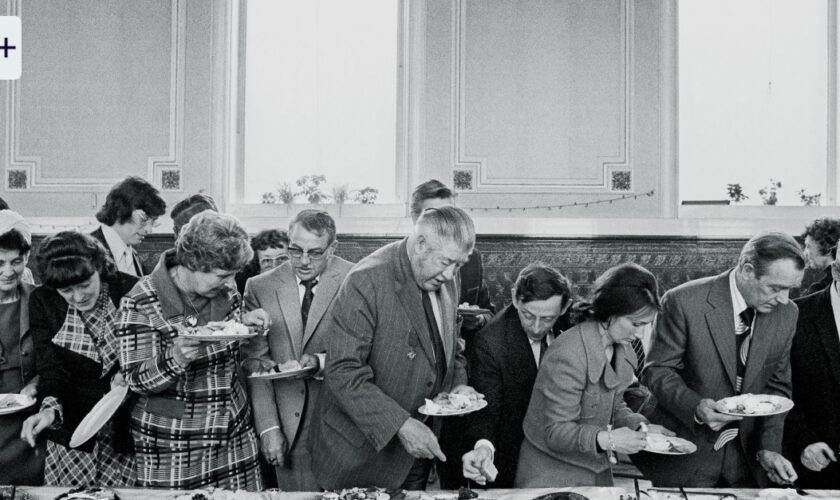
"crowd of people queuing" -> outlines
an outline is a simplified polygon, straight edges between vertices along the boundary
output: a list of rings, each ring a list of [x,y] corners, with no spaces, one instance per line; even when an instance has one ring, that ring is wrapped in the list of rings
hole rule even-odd
[[[291,492],[363,486],[424,490],[434,470],[445,488],[457,488],[468,480],[495,488],[612,485],[615,457],[628,457],[655,486],[762,487],[772,483],[839,489],[840,402],[840,261],[835,260],[840,221],[820,218],[805,229],[802,246],[792,236],[777,232],[759,233],[745,244],[733,270],[680,285],[661,296],[653,273],[634,263],[618,264],[597,277],[589,297],[578,297],[562,271],[536,261],[522,269],[512,287],[509,305],[496,312],[484,283],[473,223],[447,186],[433,179],[414,189],[410,209],[414,224],[410,235],[381,248],[355,264],[336,256],[336,222],[324,211],[308,209],[296,214],[286,231],[268,230],[250,238],[245,228],[204,194],[191,195],[171,209],[176,244],[149,270],[135,250],[167,210],[156,188],[140,178],[128,178],[113,187],[97,217],[101,225],[91,235],[69,230],[45,237],[34,256],[39,287],[27,268],[33,241],[23,216],[0,205],[0,393],[19,393],[36,400],[32,410],[0,416],[0,484],[176,488],[218,487],[251,490],[274,486]],[[790,413],[752,419],[729,415],[720,399],[746,393],[781,395],[796,402]],[[426,417],[417,410],[441,391],[486,400],[487,408],[462,417]],[[117,389],[126,395],[114,416],[85,442],[71,447],[70,437],[97,402]],[[243,341],[208,342],[183,335],[189,328],[232,319],[266,333]],[[682,437],[696,444],[697,452],[674,456],[645,452],[648,433]],[[293,360],[310,372],[305,378],[264,381],[247,375]],[[800,286],[806,266],[823,271],[823,278],[794,303],[788,294]],[[476,314],[458,313],[463,303],[479,308]]]

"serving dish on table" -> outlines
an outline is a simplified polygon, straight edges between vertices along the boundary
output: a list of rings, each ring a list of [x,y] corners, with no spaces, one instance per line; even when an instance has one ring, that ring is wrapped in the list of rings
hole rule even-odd
[[[697,446],[693,443],[685,439],[674,436],[666,436],[661,434],[647,433],[647,445],[643,450],[652,453],[672,455],[684,455],[693,453],[697,450]]]

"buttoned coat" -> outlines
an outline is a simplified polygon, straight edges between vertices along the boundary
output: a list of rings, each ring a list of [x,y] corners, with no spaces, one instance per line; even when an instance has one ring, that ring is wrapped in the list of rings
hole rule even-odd
[[[721,275],[691,281],[669,291],[662,299],[662,310],[657,319],[643,379],[658,400],[658,405],[650,416],[651,421],[662,425],[696,444],[699,449],[693,454],[681,456],[656,455],[643,452],[633,456],[633,461],[655,485],[713,487],[720,475],[724,454],[712,448],[720,433],[695,422],[695,410],[701,399],[708,398],[716,401],[737,394],[735,389],[737,368],[734,314],[727,271]],[[771,312],[757,314],[741,393],[791,395],[790,352],[798,314],[797,306],[790,302],[775,307]],[[739,422],[739,438],[756,484],[763,487],[768,484],[767,476],[755,458],[758,450],[782,451],[782,436],[785,414],[761,418],[745,418]]]
[[[424,420],[418,411],[425,398],[431,398],[436,376],[434,350],[422,301],[422,292],[413,276],[405,239],[385,246],[359,262],[347,276],[336,297],[327,325],[325,382],[318,402],[317,421],[313,423],[310,445],[313,455],[313,469],[320,486],[326,489],[360,486],[400,487],[415,460],[402,445],[396,433],[409,417]],[[444,284],[439,290],[443,329],[441,336],[448,369],[441,388],[446,391],[467,381],[456,313],[459,285],[456,279]]]
[[[626,427],[635,430],[646,418],[631,411],[624,402],[622,394],[633,380],[637,357],[629,344],[614,345],[614,365],[608,361],[597,323],[593,321],[586,321],[563,333],[548,348],[538,372],[527,413],[523,423],[524,439],[518,463],[515,487],[583,486],[566,482],[564,470],[568,469],[572,478],[579,479],[581,469],[592,471],[592,485],[597,475],[610,468],[607,454],[597,451],[596,436],[610,424],[617,428]]]
[[[298,280],[289,261],[272,270],[249,279],[245,288],[244,304],[247,311],[261,308],[267,312],[273,321],[266,336],[256,337],[242,350],[247,357],[278,363],[300,359],[303,354],[314,354],[324,352],[326,338],[331,332],[325,328],[325,320],[340,286],[353,264],[333,255],[323,272],[319,275],[305,330],[302,321]],[[284,380],[275,382],[263,380],[248,379],[248,386],[254,410],[255,425],[258,434],[274,425],[280,427],[291,449],[296,441],[305,406],[317,400],[321,384],[319,380],[311,378],[306,380]]]

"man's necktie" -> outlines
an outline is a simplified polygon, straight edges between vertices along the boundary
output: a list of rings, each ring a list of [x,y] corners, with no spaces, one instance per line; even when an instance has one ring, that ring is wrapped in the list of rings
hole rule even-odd
[[[736,327],[736,355],[737,359],[736,384],[736,393],[740,394],[742,388],[749,352],[753,332],[752,327],[753,320],[756,314],[753,308],[749,307],[739,313],[739,323]],[[737,437],[739,431],[738,422],[734,422],[725,427],[720,434],[714,446],[715,451],[719,450],[725,446],[728,442]]]
[[[422,298],[424,311],[429,329],[429,333],[433,348],[435,359],[435,365],[436,379],[431,394],[437,394],[442,389],[447,370],[447,365],[443,343],[438,329],[437,322],[431,302],[432,298],[428,292],[422,291]]]
[[[550,334],[547,334],[541,339],[540,344],[540,349],[538,366],[542,365],[541,364],[545,354],[549,346],[548,341],[548,335]]]
[[[301,305],[301,311],[302,323],[305,328],[308,318],[309,312],[312,302],[314,296],[313,289],[318,283],[317,279],[312,279],[314,280],[302,281],[301,283],[305,288],[305,289]]]

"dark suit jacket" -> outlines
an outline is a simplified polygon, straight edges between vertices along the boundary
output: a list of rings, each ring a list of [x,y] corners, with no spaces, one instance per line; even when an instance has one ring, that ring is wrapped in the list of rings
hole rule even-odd
[[[49,432],[49,440],[67,445],[76,427],[92,408],[110,389],[110,378],[119,368],[116,364],[111,373],[101,378],[102,365],[86,357],[53,344],[52,340],[64,323],[68,308],[67,302],[52,288],[40,286],[33,291],[30,298],[30,327],[35,346],[37,372],[39,376],[38,397],[53,396],[59,400],[63,409],[63,423],[61,429]],[[134,285],[139,278],[119,272],[113,279],[108,282],[111,299],[115,306],[119,307],[120,300]],[[130,450],[131,438],[128,428],[128,405],[123,405],[123,412],[118,412],[114,419],[118,451]],[[92,452],[94,441],[90,440],[79,449]]]
[[[424,420],[417,410],[439,385],[446,391],[467,381],[462,343],[459,338],[456,312],[459,286],[457,279],[444,284],[439,291],[443,328],[441,334],[447,365],[447,371],[443,383],[437,385],[433,346],[422,302],[422,293],[413,276],[404,239],[385,246],[359,262],[347,276],[338,293],[324,328],[331,333],[326,338],[326,361],[325,379],[317,406],[318,417],[311,430],[310,445],[313,455],[313,470],[321,487],[327,489],[362,486],[400,487],[415,460],[404,448],[396,434],[409,417]]]
[[[803,290],[803,296],[815,293],[820,291],[824,289],[828,286],[832,284],[833,278],[831,271],[831,266],[827,266],[824,270],[820,279],[810,284],[806,290]]]
[[[116,262],[112,249],[109,246],[105,238],[101,226],[94,231],[90,235],[97,239],[104,247],[113,260]],[[132,252],[134,263],[135,268],[139,276],[144,276],[146,273],[141,261],[136,251],[137,250],[132,249]]]
[[[791,363],[794,407],[786,418],[784,438],[785,455],[796,467],[800,477],[799,485],[804,488],[817,488],[840,489],[840,466],[836,461],[819,473],[808,470],[801,464],[800,456],[805,447],[815,442],[824,442],[837,452],[840,441],[840,342],[830,298],[830,287],[796,300],[800,312],[791,353]]]
[[[497,480],[488,486],[495,488],[513,488],[520,448],[524,436],[522,426],[528,407],[537,373],[537,368],[527,335],[522,328],[515,308],[510,304],[490,321],[477,335],[468,360],[470,385],[485,396],[488,406],[484,410],[465,416],[466,441],[472,446],[478,439],[489,439],[496,447],[495,462],[498,472]]]
[[[643,377],[645,383],[659,401],[650,417],[651,421],[665,426],[698,446],[697,452],[684,456],[656,455],[642,452],[631,457],[643,473],[657,485],[712,487],[708,482],[720,472],[723,454],[712,450],[719,433],[704,425],[699,425],[694,422],[695,409],[702,398],[719,399],[736,395],[735,384],[737,367],[734,316],[727,271],[718,276],[694,280],[671,290],[662,299],[662,310],[657,320]],[[791,395],[790,350],[798,314],[796,305],[792,303],[777,306],[772,312],[757,316],[741,393]],[[739,438],[756,484],[763,487],[767,484],[767,476],[754,457],[762,449],[781,452],[784,415],[761,418],[746,418],[740,421]]]

